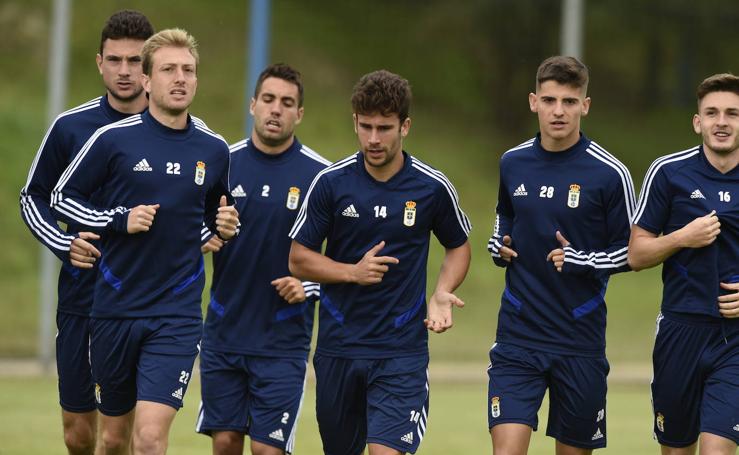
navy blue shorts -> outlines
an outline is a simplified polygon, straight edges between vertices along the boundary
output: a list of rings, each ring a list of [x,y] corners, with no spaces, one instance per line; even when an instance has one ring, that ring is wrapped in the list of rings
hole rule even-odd
[[[317,418],[325,455],[356,455],[362,453],[367,443],[374,443],[393,448],[402,452],[415,453],[425,433],[429,403],[428,372],[428,355],[375,360],[335,358],[316,354],[314,360],[317,383]]]
[[[94,388],[90,363],[90,341],[89,318],[72,314],[57,312],[56,320],[57,324],[56,349],[56,357],[60,403],[63,410],[78,413],[90,412],[96,410]]]
[[[293,453],[297,423],[304,396],[307,364],[306,360],[290,358],[271,358],[202,350],[200,359],[202,398],[196,429],[200,433],[211,435],[213,431],[234,431],[249,435],[251,439]]]
[[[606,357],[592,358],[548,353],[507,344],[495,343],[490,351],[488,398],[488,428],[504,423],[518,423],[527,425],[536,431],[538,426],[537,415],[547,388],[549,389],[549,411],[547,435],[565,444],[580,448],[592,449],[606,447],[606,397],[609,366]]]
[[[91,319],[91,360],[93,377],[95,382],[95,396],[99,411],[108,416],[124,415],[133,409],[138,401],[150,401],[168,405],[176,409],[180,409],[191,375],[194,361],[198,353],[202,330],[202,322],[200,318],[159,317],[155,318],[120,319]]]
[[[739,445],[739,330],[729,334],[717,323],[691,321],[680,317],[660,315],[657,320],[657,331],[653,356],[654,377],[652,384],[652,397],[654,416],[654,433],[660,444],[671,447],[686,447],[696,442],[701,431],[730,439]]]

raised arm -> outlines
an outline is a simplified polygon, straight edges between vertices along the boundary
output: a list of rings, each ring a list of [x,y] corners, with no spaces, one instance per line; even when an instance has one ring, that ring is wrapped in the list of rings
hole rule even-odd
[[[662,263],[682,248],[700,248],[710,245],[717,237],[720,232],[720,223],[714,210],[706,215],[695,219],[682,228],[664,236],[659,236],[637,225],[633,225],[629,243],[628,262],[632,269],[636,271],[653,267]]]

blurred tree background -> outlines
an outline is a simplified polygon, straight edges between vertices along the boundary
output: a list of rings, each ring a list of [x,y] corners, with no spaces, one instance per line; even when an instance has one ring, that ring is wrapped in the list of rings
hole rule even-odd
[[[527,94],[533,90],[535,70],[543,58],[559,53],[561,0],[489,0],[323,1],[273,0],[270,60],[288,62],[303,72],[306,87],[305,118],[297,132],[302,141],[333,161],[355,151],[349,100],[351,87],[362,74],[383,67],[409,78],[414,90],[413,127],[405,146],[408,151],[445,172],[457,186],[463,207],[473,220],[473,265],[468,279],[459,292],[468,307],[456,313],[455,328],[443,336],[432,336],[432,358],[484,364],[493,340],[504,272],[492,266],[485,248],[492,222],[497,190],[497,160],[504,151],[536,133],[536,118],[528,111]],[[584,61],[591,69],[590,95],[594,102],[582,129],[629,166],[638,189],[647,165],[658,156],[687,148],[699,142],[690,127],[696,85],[709,74],[737,70],[739,2],[670,0],[585,0]],[[0,231],[5,244],[0,286],[0,357],[30,357],[37,351],[39,246],[22,223],[18,209],[18,195],[48,123],[45,118],[51,0],[1,0],[0,11],[0,117],[2,172],[0,183]],[[179,26],[191,32],[200,42],[199,88],[192,111],[231,143],[244,137],[247,95],[245,89],[248,1],[73,0],[68,108],[104,93],[94,62],[102,26],[110,13],[123,8],[137,9],[147,14],[157,29]],[[609,358],[622,362],[648,362],[661,289],[658,270],[618,275],[609,289]],[[435,278],[440,256],[438,244],[433,250],[429,276]]]

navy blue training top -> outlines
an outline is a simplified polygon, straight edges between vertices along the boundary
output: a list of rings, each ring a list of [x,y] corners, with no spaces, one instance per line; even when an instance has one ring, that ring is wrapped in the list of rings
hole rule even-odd
[[[215,216],[221,195],[227,195],[230,204],[234,202],[228,191],[229,156],[227,143],[195,117],[188,117],[187,127],[182,130],[171,129],[159,123],[147,111],[97,130],[62,175],[52,194],[51,206],[59,216],[84,225],[90,229],[101,232],[101,253],[91,316],[99,318],[119,318],[168,316],[201,317],[200,299],[204,281],[204,266],[200,248],[203,238],[204,222],[215,233]],[[128,211],[141,204],[161,204],[149,232],[127,234]],[[90,197],[97,190],[101,195],[98,205],[91,204]]]
[[[306,358],[310,347],[315,302],[320,292],[319,283],[303,282],[306,298],[304,303],[288,304],[270,283],[274,279],[289,276],[288,262],[291,240],[288,236],[312,179],[331,163],[301,143],[296,138],[288,149],[277,155],[266,154],[258,149],[250,139],[232,144],[230,174],[231,194],[235,199],[241,222],[240,236],[226,244],[213,258],[214,271],[203,339],[203,348],[214,351],[273,357]]]
[[[444,174],[403,151],[404,163],[402,169],[386,182],[378,182],[366,171],[362,153],[358,152],[321,171],[312,183],[290,235],[294,240],[311,249],[319,249],[326,238],[326,256],[338,262],[354,264],[359,261],[367,251],[383,240],[387,243],[377,256],[392,256],[399,259],[399,265],[391,264],[381,283],[365,286],[348,283],[322,285],[317,353],[329,356],[349,358],[387,358],[403,355],[428,354],[427,331],[423,322],[426,312],[426,273],[430,236],[432,230],[444,248],[455,248],[465,244],[471,227],[469,220],[460,207],[455,189]]]
[[[21,216],[33,235],[63,262],[58,279],[58,311],[88,317],[92,305],[94,284],[97,267],[90,270],[80,269],[71,265],[69,258],[70,245],[78,232],[91,230],[76,223],[70,223],[67,227],[66,231],[60,228],[50,207],[50,198],[52,190],[63,172],[83,145],[98,128],[130,116],[117,111],[109,105],[106,95],[91,100],[59,115],[48,129],[32,163],[25,186],[21,189],[20,200]]]
[[[662,309],[664,313],[680,313],[700,319],[704,317],[721,318],[718,305],[718,296],[730,293],[720,287],[720,282],[731,283],[739,282],[739,166],[723,174],[707,161],[702,145],[687,150],[661,157],[654,161],[647,171],[634,221],[636,225],[654,234],[669,234],[685,226],[696,218],[705,216],[714,209],[721,224],[721,232],[712,244],[702,248],[683,248],[666,260],[662,268],[663,290]]]
[[[632,214],[635,204],[632,179],[626,167],[596,143],[581,134],[579,141],[569,149],[559,152],[550,152],[543,149],[538,135],[505,153],[500,159],[500,184],[494,231],[487,246],[496,265],[506,267],[505,284],[498,320],[497,341],[554,353],[599,356],[605,355],[606,308],[604,299],[610,274],[628,270],[627,253]],[[562,272],[558,272],[551,261],[546,260],[549,251],[562,247],[555,234],[558,230],[571,244],[564,248],[565,256]],[[504,235],[512,236],[512,248],[519,254],[511,263],[502,260],[499,253]]]

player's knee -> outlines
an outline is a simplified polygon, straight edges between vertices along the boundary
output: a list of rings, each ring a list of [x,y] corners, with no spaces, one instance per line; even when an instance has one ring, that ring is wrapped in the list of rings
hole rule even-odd
[[[218,455],[227,455],[236,454],[240,455],[243,453],[244,435],[239,433],[228,431],[214,432],[212,436],[213,440],[213,454]],[[257,453],[252,450],[253,455]]]
[[[153,426],[145,426],[147,427],[138,428],[134,435],[133,445],[136,454],[147,455],[156,455],[165,454],[167,445],[166,435],[162,433],[159,429]]]
[[[252,455],[283,455],[286,453],[282,449],[255,441],[251,441],[251,451]]]
[[[95,436],[92,430],[85,431],[85,429],[81,429],[77,431],[65,431],[64,438],[65,445],[70,455],[93,455],[95,447]]]
[[[111,433],[104,432],[102,436],[102,443],[106,453],[118,453],[122,454],[127,452],[129,445],[129,438],[124,435],[120,435]]]

